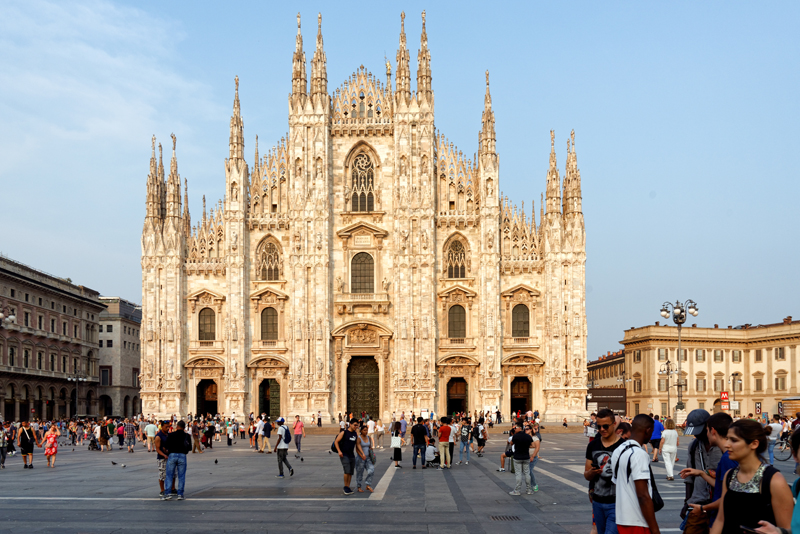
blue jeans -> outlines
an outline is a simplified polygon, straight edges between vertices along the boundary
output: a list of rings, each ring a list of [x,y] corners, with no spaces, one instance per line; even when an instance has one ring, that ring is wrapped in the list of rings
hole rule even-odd
[[[367,486],[372,487],[372,478],[374,473],[375,467],[369,460],[369,456],[364,461],[358,456],[356,456],[356,474],[357,488],[365,487]],[[364,481],[364,473],[366,470],[366,478]]]
[[[594,521],[596,525],[598,534],[617,534],[616,518],[615,511],[615,503],[610,503],[606,504],[602,503],[592,502],[592,506]]]
[[[178,484],[177,493],[180,497],[184,495],[185,477],[187,462],[185,454],[175,453],[170,453],[168,457],[167,464],[166,481],[172,486],[176,467],[177,469]],[[170,487],[170,491],[175,488]]]
[[[458,442],[460,443],[459,448],[459,463],[460,461],[461,463],[464,452],[466,451],[466,461],[469,462],[470,452],[469,442]]]
[[[771,439],[769,440],[768,449],[769,461],[770,465],[774,465],[774,449],[777,443],[777,440],[773,440]]]
[[[416,466],[417,455],[420,454],[421,464],[424,467],[426,463],[425,460],[426,449],[426,445],[413,445],[412,466]]]
[[[534,468],[537,463],[538,463],[539,459],[539,457],[538,456],[531,460],[529,464],[529,468],[531,483],[532,487],[537,485],[534,473]]]

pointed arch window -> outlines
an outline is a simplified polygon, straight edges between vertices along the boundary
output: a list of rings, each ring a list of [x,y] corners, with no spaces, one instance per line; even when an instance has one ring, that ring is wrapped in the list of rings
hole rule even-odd
[[[215,341],[215,314],[213,310],[209,308],[203,308],[199,314],[199,341]]]
[[[280,280],[280,254],[276,244],[269,242],[262,248],[259,260],[259,270],[258,275],[261,280],[272,281]]]
[[[466,249],[461,241],[455,240],[448,246],[446,256],[447,278],[465,278],[466,274]]]
[[[362,252],[354,256],[351,263],[351,293],[374,293],[374,260],[370,254]]]
[[[362,153],[355,157],[352,166],[352,195],[351,200],[353,212],[369,212],[374,211],[374,175],[375,167],[368,155]]]
[[[466,315],[464,307],[460,305],[455,305],[450,307],[448,314],[448,338],[460,338],[462,339],[466,337]]]
[[[517,304],[512,311],[512,337],[516,338],[529,337],[529,316],[530,312],[528,306],[524,304]]]
[[[278,314],[276,309],[272,307],[266,307],[261,314],[261,334],[262,340],[278,340]]]

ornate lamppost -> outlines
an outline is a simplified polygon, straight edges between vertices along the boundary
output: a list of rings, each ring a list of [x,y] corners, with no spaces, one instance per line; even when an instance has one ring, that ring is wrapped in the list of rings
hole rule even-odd
[[[671,315],[674,323],[677,325],[678,333],[678,366],[677,370],[678,376],[677,388],[678,392],[678,401],[675,407],[676,411],[685,411],[685,405],[682,398],[683,381],[681,373],[681,363],[682,359],[681,344],[681,335],[682,325],[686,322],[687,312],[693,316],[697,316],[699,312],[699,306],[692,300],[688,300],[683,303],[677,300],[674,305],[669,302],[665,302],[662,306],[661,313],[662,317],[667,318]]]
[[[16,316],[11,312],[10,308],[6,307],[2,307],[0,310],[0,328],[7,328],[12,324],[14,324],[16,320]]]
[[[668,408],[668,414],[662,414],[665,415],[670,416],[671,411],[670,390],[671,389],[670,378],[673,375],[678,374],[677,367],[671,361],[667,360],[665,364],[662,364],[658,373],[658,374],[666,377],[667,382]],[[679,355],[679,363],[680,361],[680,353]]]
[[[80,384],[88,380],[87,375],[81,371],[77,371],[71,375],[67,379],[68,381],[76,383],[76,396],[75,413],[71,414],[72,417],[78,416],[77,415],[80,396]],[[87,411],[88,413],[88,406]]]
[[[741,377],[743,373],[737,372],[733,372],[730,376],[728,380],[730,385],[731,385],[731,389],[733,393],[733,402],[736,402],[735,394],[737,389],[737,386],[741,387],[742,381]],[[736,413],[740,410],[736,409],[738,410],[734,410],[734,413]]]

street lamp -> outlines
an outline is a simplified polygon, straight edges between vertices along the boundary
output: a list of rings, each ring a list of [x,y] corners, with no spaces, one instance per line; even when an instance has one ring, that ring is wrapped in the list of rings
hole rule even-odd
[[[686,316],[687,312],[693,316],[697,316],[699,312],[699,306],[692,300],[687,300],[684,304],[677,300],[674,305],[669,302],[665,302],[662,306],[661,313],[662,317],[667,318],[671,315],[674,322],[677,326],[678,332],[678,381],[677,385],[678,393],[678,400],[675,409],[682,411],[686,409],[682,399],[682,386],[681,363],[682,359],[681,344],[681,329],[686,320]]]
[[[662,364],[658,374],[666,377],[667,383],[668,407],[668,411],[672,410],[671,409],[670,392],[671,387],[670,380],[670,376],[678,373],[675,365],[671,361],[667,360],[665,364]],[[668,412],[667,416],[671,415]],[[679,356],[679,363],[680,361],[680,354]]]
[[[733,394],[733,401],[736,402],[735,396],[737,385],[741,387],[742,381],[741,376],[743,375],[739,372],[735,372],[730,375],[728,380],[732,390]],[[733,411],[738,413],[738,409]]]
[[[10,308],[6,307],[2,307],[0,310],[0,327],[8,328],[9,325],[14,324],[16,320],[16,316],[11,312]]]
[[[76,371],[74,374],[70,375],[67,379],[68,381],[76,383],[76,396],[75,413],[71,414],[74,418],[77,414],[78,408],[78,403],[80,396],[80,384],[87,381],[87,375],[80,371]]]

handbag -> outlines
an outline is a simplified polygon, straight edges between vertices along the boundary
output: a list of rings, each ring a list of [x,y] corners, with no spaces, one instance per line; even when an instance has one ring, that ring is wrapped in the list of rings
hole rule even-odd
[[[373,450],[370,448],[368,457],[370,462],[374,465],[377,463],[376,456]]]
[[[401,446],[401,437],[399,436],[392,436],[391,441],[391,445],[389,445],[393,448],[400,448]]]

